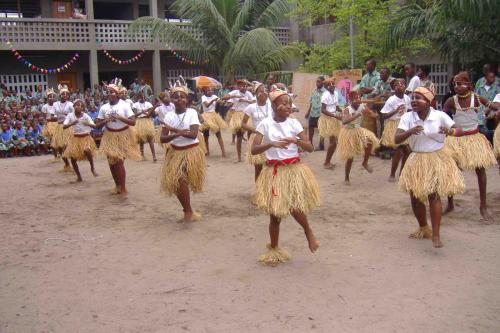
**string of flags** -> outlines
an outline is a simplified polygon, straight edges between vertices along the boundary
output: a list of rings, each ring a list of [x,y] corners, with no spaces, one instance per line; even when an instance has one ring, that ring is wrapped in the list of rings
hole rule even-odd
[[[145,52],[145,50],[143,49],[137,54],[134,56],[130,58],[123,60],[116,58],[112,55],[105,49],[102,49],[104,53],[112,62],[117,63],[121,65],[127,65],[138,61],[141,59]]]
[[[192,60],[188,59],[187,57],[180,55],[176,49],[171,47],[167,44],[165,44],[167,48],[169,48],[173,55],[179,60],[183,62],[191,65],[195,65],[196,63]],[[207,59],[205,60],[203,60],[201,64],[205,65],[209,63],[209,60]]]
[[[31,70],[46,74],[53,74],[62,72],[68,69],[75,63],[79,60],[79,54],[75,53],[71,59],[63,65],[53,68],[47,68],[40,66],[38,66],[25,59],[21,53],[14,47],[10,41],[5,42],[9,47],[12,53],[16,59],[25,65]]]

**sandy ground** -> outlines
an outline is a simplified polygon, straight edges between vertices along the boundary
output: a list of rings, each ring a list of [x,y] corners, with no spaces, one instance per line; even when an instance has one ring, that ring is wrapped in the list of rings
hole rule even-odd
[[[177,199],[159,195],[158,177],[164,151],[159,162],[126,162],[130,196],[124,200],[108,194],[113,185],[105,159],[101,158],[96,163],[100,178],[92,178],[87,163],[80,163],[85,183],[76,185],[69,183],[75,176],[56,173],[62,165],[49,162],[49,156],[0,160],[2,191],[0,250],[0,332],[372,332],[500,332],[500,224],[486,225],[479,220],[477,187],[474,173],[466,175],[467,193],[457,198],[457,211],[444,219],[442,231],[443,249],[433,249],[430,241],[408,240],[408,233],[417,227],[410,208],[408,195],[398,192],[395,184],[388,183],[389,161],[373,158],[374,175],[370,175],[359,168],[359,158],[353,167],[351,187],[343,185],[343,163],[339,163],[335,172],[321,169],[324,151],[305,156],[304,160],[315,172],[322,189],[322,206],[309,216],[321,246],[316,254],[309,253],[305,238],[295,221],[288,219],[282,224],[281,242],[294,256],[290,262],[275,268],[260,265],[255,258],[266,250],[268,217],[254,208],[248,200],[253,187],[253,168],[245,164],[234,164],[235,148],[228,143],[229,159],[222,160],[216,142],[212,139],[206,190],[193,198],[193,206],[204,214],[203,221],[182,225],[174,222],[182,214]],[[500,221],[500,183],[497,169],[490,169],[488,195],[491,210]]]

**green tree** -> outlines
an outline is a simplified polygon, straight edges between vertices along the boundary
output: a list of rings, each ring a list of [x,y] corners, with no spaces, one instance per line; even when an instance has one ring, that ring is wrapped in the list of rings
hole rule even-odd
[[[147,17],[142,17],[134,21],[129,28],[129,34],[148,32],[151,38],[157,38],[177,48],[181,54],[197,63],[202,63],[208,59],[208,66],[214,73],[222,74],[231,80],[237,72],[243,72],[249,75],[253,73],[267,72],[280,69],[281,65],[299,53],[300,49],[293,45],[282,45],[272,30],[272,27],[279,25],[291,10],[291,3],[287,0],[243,0],[176,0],[171,7],[175,12],[177,16],[190,21],[196,33],[190,32],[174,23],[168,22],[161,18]]]
[[[380,67],[387,67],[393,70],[399,69],[408,55],[418,53],[429,48],[430,44],[423,40],[412,39],[406,46],[388,53],[384,48],[388,31],[390,26],[390,15],[397,7],[396,0],[295,0],[296,8],[294,12],[305,23],[309,23],[325,17],[335,17],[335,22],[332,33],[339,37],[332,44],[324,46],[313,45],[309,48],[302,48],[306,55],[302,70],[327,73],[335,69],[342,69],[351,67],[349,27],[349,21],[351,17],[355,28],[353,40],[354,46],[354,68],[362,68],[366,59],[372,57],[376,58]]]
[[[500,12],[500,0],[427,0],[421,1],[412,0],[398,10],[392,20],[386,42],[390,51],[406,45],[408,40],[414,38],[428,38],[444,58],[464,64],[485,60],[498,60],[500,53],[500,21],[498,16]]]

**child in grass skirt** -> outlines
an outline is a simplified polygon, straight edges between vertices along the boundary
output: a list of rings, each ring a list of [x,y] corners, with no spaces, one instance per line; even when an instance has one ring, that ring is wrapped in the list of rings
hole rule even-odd
[[[280,222],[284,218],[290,215],[303,227],[311,252],[315,252],[319,246],[310,226],[306,215],[314,208],[320,205],[319,187],[314,175],[308,167],[300,162],[298,147],[312,153],[313,148],[299,121],[289,117],[292,111],[291,99],[285,91],[275,90],[270,93],[274,115],[262,120],[256,130],[257,133],[252,146],[252,155],[265,154],[267,159],[266,164],[257,180],[255,202],[258,207],[270,215],[270,221],[269,230],[271,242],[267,247],[269,252],[259,257],[259,261],[265,264],[273,266],[289,260],[290,256],[287,251],[278,246]]]

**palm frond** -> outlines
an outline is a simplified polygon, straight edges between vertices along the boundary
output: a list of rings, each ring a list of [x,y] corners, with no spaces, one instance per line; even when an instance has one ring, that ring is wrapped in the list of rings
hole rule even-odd
[[[148,34],[151,39],[158,38],[162,42],[167,43],[177,49],[182,50],[183,53],[195,62],[201,62],[204,60],[214,58],[210,52],[211,48],[206,45],[203,39],[198,39],[191,33],[187,30],[181,29],[179,25],[164,20],[159,18],[151,17],[141,17],[131,23],[127,31],[128,35]]]
[[[209,44],[229,47],[233,42],[231,38],[230,30],[223,16],[218,11],[212,0],[177,0],[173,3],[172,7],[176,12],[179,17],[190,19],[192,25],[200,31]]]
[[[266,53],[259,61],[257,65],[255,70],[258,72],[268,72],[278,70],[286,63],[295,58],[303,55],[301,51],[297,46],[293,45],[285,45],[274,49]]]
[[[289,0],[274,0],[270,5],[266,7],[264,11],[259,15],[255,24],[255,27],[271,27],[280,25],[289,13],[293,10],[294,6]]]
[[[244,0],[231,28],[231,32],[233,39],[237,39],[240,33],[247,27],[250,20],[252,16],[253,11],[255,10],[255,6],[258,4],[258,0]]]

